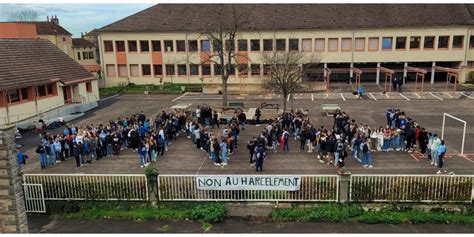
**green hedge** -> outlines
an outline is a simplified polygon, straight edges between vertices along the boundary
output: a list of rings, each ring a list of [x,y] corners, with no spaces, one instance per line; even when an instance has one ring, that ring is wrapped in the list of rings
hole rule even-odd
[[[296,207],[284,209],[276,209],[271,212],[271,218],[276,221],[303,221],[307,222],[314,221],[345,222],[355,222],[375,224],[376,223],[396,224],[407,223],[447,223],[474,224],[474,216],[470,207],[467,213],[450,212],[441,210],[427,212],[420,210],[416,210],[410,207],[406,207],[394,205],[383,208],[379,210],[364,210],[361,205],[355,204],[350,204],[346,205],[340,204],[322,204],[304,208]]]
[[[48,202],[48,211],[53,218],[62,219],[85,219],[89,220],[102,219],[119,219],[142,220],[184,220],[188,219],[211,223],[220,222],[226,217],[227,213],[223,204],[217,203],[204,203],[194,204],[190,203],[166,204],[161,204],[158,206],[153,206],[148,203],[139,202],[135,203],[125,202],[76,202]]]

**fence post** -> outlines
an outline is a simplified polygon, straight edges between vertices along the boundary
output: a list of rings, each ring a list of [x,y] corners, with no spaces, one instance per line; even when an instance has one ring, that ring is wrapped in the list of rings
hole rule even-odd
[[[159,190],[158,189],[158,184],[159,174],[157,169],[150,166],[152,168],[149,168],[145,169],[146,183],[147,181],[148,189],[148,193],[149,201],[151,201],[152,205],[156,205],[159,200],[158,195]]]
[[[350,188],[350,184],[351,172],[347,170],[343,169],[338,171],[339,179],[339,191],[338,202],[341,203],[345,203],[349,202]]]

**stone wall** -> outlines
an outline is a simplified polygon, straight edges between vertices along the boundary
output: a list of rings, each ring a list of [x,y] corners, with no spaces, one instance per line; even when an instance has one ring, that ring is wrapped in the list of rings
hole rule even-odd
[[[27,233],[28,231],[27,219],[25,207],[23,190],[21,182],[20,168],[17,162],[14,134],[14,127],[0,127],[0,233]]]

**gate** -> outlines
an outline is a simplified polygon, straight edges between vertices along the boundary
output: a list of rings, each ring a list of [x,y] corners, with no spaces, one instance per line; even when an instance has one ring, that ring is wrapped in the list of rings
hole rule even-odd
[[[42,184],[23,184],[25,201],[25,206],[26,212],[37,213],[45,213],[46,211],[45,201],[44,196],[43,188]]]

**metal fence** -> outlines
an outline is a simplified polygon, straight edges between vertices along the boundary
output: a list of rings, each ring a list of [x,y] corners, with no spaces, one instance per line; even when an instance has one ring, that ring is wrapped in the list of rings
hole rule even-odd
[[[197,188],[196,179],[199,175],[160,175],[158,180],[159,184],[159,199],[163,201],[283,201],[300,202],[298,201],[313,202],[322,201],[335,202],[338,200],[339,186],[339,176],[335,175],[307,175],[301,176],[301,182],[300,189],[296,191],[264,190],[201,190]],[[271,176],[279,176],[277,175],[266,175],[266,177]],[[234,177],[239,175],[230,175]]]
[[[43,188],[41,184],[23,184],[25,202],[25,206],[26,212],[41,213],[45,213],[46,211],[45,201],[44,196]]]
[[[474,175],[382,175],[352,175],[350,181],[350,201],[363,202],[472,202],[474,193]]]
[[[145,175],[130,175],[86,174],[26,174],[23,176],[25,184],[42,184],[44,191],[45,200],[132,200],[148,200],[148,187],[147,180]]]

